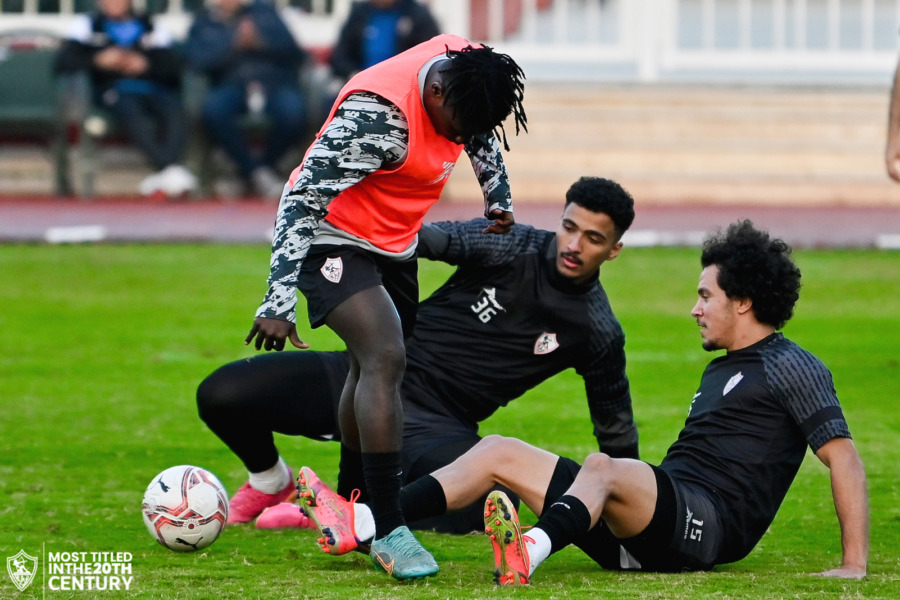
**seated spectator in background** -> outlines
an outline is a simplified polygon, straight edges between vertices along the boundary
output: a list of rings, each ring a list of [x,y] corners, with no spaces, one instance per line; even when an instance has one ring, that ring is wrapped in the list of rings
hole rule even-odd
[[[368,0],[354,3],[341,31],[329,62],[334,75],[346,80],[358,72],[406,50],[439,34],[439,28],[428,8],[414,0]]]
[[[298,45],[289,29],[272,5],[261,0],[207,0],[205,8],[197,15],[189,31],[186,50],[189,67],[210,77],[210,87],[202,108],[202,117],[205,130],[210,139],[224,150],[235,163],[242,181],[257,194],[275,199],[281,196],[285,178],[277,169],[278,162],[291,147],[300,142],[306,123],[306,101],[299,82],[300,69],[306,58],[306,52]],[[240,116],[250,112],[265,112],[275,124],[269,130],[264,149],[259,157],[251,148],[239,125]]]
[[[351,10],[341,29],[338,40],[330,56],[329,63],[333,79],[323,97],[323,113],[327,115],[340,89],[348,79],[358,72],[402,52],[439,34],[439,26],[427,7],[414,0],[367,0],[353,3]]]
[[[170,33],[154,24],[147,15],[133,11],[131,0],[97,0],[97,11],[76,16],[57,57],[56,70],[62,73],[83,71],[90,74],[95,104],[111,110],[125,134],[148,158],[156,172],[139,183],[140,194],[149,195],[161,192],[171,196],[178,196],[195,190],[197,182],[195,176],[181,164],[188,130],[179,92],[182,65],[179,57],[172,47]]]

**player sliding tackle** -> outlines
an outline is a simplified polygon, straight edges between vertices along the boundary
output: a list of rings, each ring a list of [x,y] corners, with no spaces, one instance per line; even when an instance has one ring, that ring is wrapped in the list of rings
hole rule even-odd
[[[791,317],[799,295],[800,273],[790,258],[790,247],[745,221],[731,225],[725,233],[708,237],[702,250],[698,299],[690,314],[700,327],[703,349],[727,351],[706,366],[683,429],[658,467],[634,459],[615,459],[598,452],[587,457],[583,466],[513,438],[490,436],[449,465],[402,488],[401,505],[407,520],[463,508],[499,483],[516,493],[540,518],[535,526],[523,536],[513,504],[502,492],[491,492],[485,505],[485,521],[495,554],[497,582],[503,585],[527,584],[541,562],[570,543],[576,545],[603,567],[616,570],[674,571],[703,570],[745,558],[766,532],[799,469],[808,446],[830,470],[832,495],[840,527],[843,559],[841,566],[818,574],[826,577],[861,578],[866,574],[869,524],[865,473],[834,390],[830,371],[817,358],[777,332]],[[301,506],[323,534],[319,544],[333,554],[346,554],[374,535],[371,513],[366,505],[348,503],[326,488],[309,468],[300,473]]]

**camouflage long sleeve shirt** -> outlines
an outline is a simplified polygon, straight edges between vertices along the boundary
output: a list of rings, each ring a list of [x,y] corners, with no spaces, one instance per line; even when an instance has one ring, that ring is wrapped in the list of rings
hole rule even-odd
[[[325,130],[310,149],[294,185],[282,195],[276,220],[267,293],[255,316],[296,322],[297,283],[300,267],[328,211],[329,203],[342,192],[376,171],[403,162],[408,148],[409,132],[406,117],[396,105],[373,93],[356,92],[343,101]],[[492,132],[475,137],[463,147],[469,157],[485,198],[485,214],[496,209],[513,211],[507,173],[498,142]]]

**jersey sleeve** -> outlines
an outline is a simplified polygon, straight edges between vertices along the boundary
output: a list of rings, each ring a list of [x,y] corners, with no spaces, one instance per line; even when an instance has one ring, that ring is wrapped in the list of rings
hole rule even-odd
[[[420,247],[420,256],[454,265],[473,263],[486,267],[498,266],[510,263],[519,253],[538,252],[551,234],[526,225],[515,225],[508,234],[500,235],[483,233],[484,228],[490,225],[491,221],[482,218],[463,222],[449,221],[439,222],[427,225],[432,231],[429,235],[436,239],[442,239],[440,244],[427,244]],[[439,236],[439,232],[443,232],[446,236]]]
[[[397,106],[374,94],[358,93],[350,96],[343,102],[322,134],[310,149],[294,185],[282,197],[276,219],[267,292],[255,316],[295,321],[296,289],[300,268],[321,221],[327,214],[328,205],[339,194],[388,163],[396,162],[405,154],[408,144],[408,127],[405,117]]]
[[[492,132],[474,137],[464,148],[471,161],[475,175],[481,187],[485,202],[485,217],[492,211],[497,209],[512,212],[513,208],[509,180],[506,168],[498,141]]]
[[[634,420],[629,381],[626,372],[626,361],[624,347],[625,340],[624,333],[609,307],[605,293],[600,287],[595,294],[588,313],[589,325],[592,329],[589,356],[585,364],[576,367],[576,372],[583,377],[594,434],[602,451],[614,457],[638,458],[638,431]]]
[[[816,451],[829,441],[837,437],[852,437],[845,419],[834,387],[832,375],[828,369],[818,358],[794,345],[791,350],[772,360],[766,362],[767,376],[777,399],[798,425],[812,450]]]

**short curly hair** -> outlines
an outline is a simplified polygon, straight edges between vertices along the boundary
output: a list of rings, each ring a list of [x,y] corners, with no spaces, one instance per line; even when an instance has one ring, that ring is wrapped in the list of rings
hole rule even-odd
[[[750,220],[743,220],[730,225],[724,234],[719,232],[708,237],[704,242],[701,257],[701,264],[704,268],[714,265],[718,267],[717,283],[730,299],[751,299],[753,313],[759,322],[781,329],[793,315],[794,307],[799,297],[801,272],[791,258],[792,248],[781,239],[771,238],[767,232],[756,229]]]
[[[634,220],[634,201],[631,195],[619,184],[611,180],[599,177],[584,176],[574,183],[566,193],[566,205],[573,203],[593,212],[603,213],[609,216],[613,223],[616,235],[619,240],[628,229]]]

